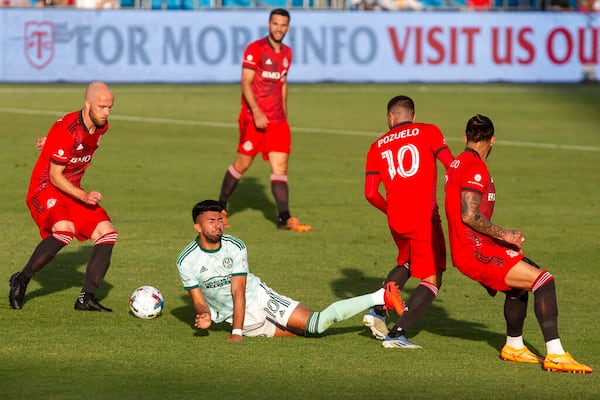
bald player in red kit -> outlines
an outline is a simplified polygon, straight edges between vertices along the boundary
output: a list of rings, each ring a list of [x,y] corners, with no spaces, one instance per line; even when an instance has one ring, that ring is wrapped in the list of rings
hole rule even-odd
[[[92,82],[86,89],[83,109],[65,115],[55,122],[45,138],[40,141],[41,152],[33,170],[26,199],[26,203],[34,220],[38,226],[42,240],[38,245],[23,270],[12,275],[10,281],[9,303],[13,309],[23,308],[25,292],[28,284],[34,274],[48,264],[60,250],[71,242],[75,236],[79,241],[91,240],[94,245],[87,267],[82,289],[74,305],[75,310],[111,312],[110,308],[102,306],[94,296],[100,286],[108,269],[113,248],[118,236],[108,215],[99,204],[103,197],[100,192],[93,190],[87,191],[81,187],[81,179],[90,164],[97,149],[101,138],[108,130],[108,117],[114,102],[114,97],[107,85],[101,82]]]
[[[421,280],[406,302],[406,309],[398,319],[393,328],[388,331],[384,313],[378,308],[372,309],[363,319],[363,323],[370,328],[374,336],[383,340],[382,345],[387,348],[421,348],[405,337],[405,331],[425,314],[438,293],[446,263],[445,243],[436,198],[437,176],[437,158],[446,168],[453,161],[453,156],[440,129],[436,125],[415,122],[415,106],[412,98],[401,95],[390,99],[387,108],[387,120],[390,130],[372,144],[367,155],[365,189],[365,197],[374,206],[386,214],[392,236],[398,248],[397,266],[392,269],[383,284],[393,281],[401,288],[410,275]],[[378,191],[381,183],[385,189],[385,197]]]

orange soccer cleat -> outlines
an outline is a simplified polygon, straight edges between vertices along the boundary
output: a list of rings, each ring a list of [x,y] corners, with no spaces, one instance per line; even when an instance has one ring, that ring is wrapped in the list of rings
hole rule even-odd
[[[225,210],[224,210],[220,213],[222,214],[223,226],[225,228],[230,228],[231,226],[228,220],[228,212]]]
[[[287,219],[285,224],[280,224],[277,226],[281,229],[289,230],[299,232],[308,232],[312,230],[312,226],[305,224],[301,224],[298,218],[294,217],[291,217]]]
[[[582,364],[573,359],[569,352],[564,354],[548,354],[543,362],[543,369],[547,371],[567,372],[574,373],[578,373],[587,374],[592,373],[592,368],[584,364]]]
[[[384,295],[385,310],[394,309],[398,315],[398,317],[402,315],[405,309],[405,304],[400,295],[400,291],[397,286],[395,282],[391,281],[385,284],[384,287],[385,290]]]
[[[532,352],[525,346],[519,349],[516,349],[506,344],[505,344],[501,351],[500,356],[503,360],[518,362],[529,363],[542,363],[543,359]]]

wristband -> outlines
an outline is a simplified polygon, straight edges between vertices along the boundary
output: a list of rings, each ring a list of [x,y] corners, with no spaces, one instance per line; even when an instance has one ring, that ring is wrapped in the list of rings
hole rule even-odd
[[[237,329],[232,329],[231,334],[232,335],[237,335],[242,336],[242,329],[239,329],[235,328]]]

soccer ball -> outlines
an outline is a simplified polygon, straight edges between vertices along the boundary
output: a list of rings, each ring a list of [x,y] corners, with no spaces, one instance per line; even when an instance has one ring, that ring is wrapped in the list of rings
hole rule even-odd
[[[143,319],[152,319],[157,317],[161,314],[164,303],[163,297],[159,290],[152,286],[145,285],[137,288],[132,294],[129,301],[132,314],[137,317]]]

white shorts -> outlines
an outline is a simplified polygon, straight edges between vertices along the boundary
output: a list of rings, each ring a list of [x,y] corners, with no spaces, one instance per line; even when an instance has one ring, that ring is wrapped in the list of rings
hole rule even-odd
[[[262,282],[257,291],[257,296],[255,301],[251,304],[247,305],[244,322],[243,332],[243,336],[259,337],[257,336],[272,337],[275,335],[277,325],[284,330],[287,325],[288,321],[293,312],[299,304],[299,302],[288,297],[281,295],[263,283]],[[231,318],[226,321],[232,323]]]

